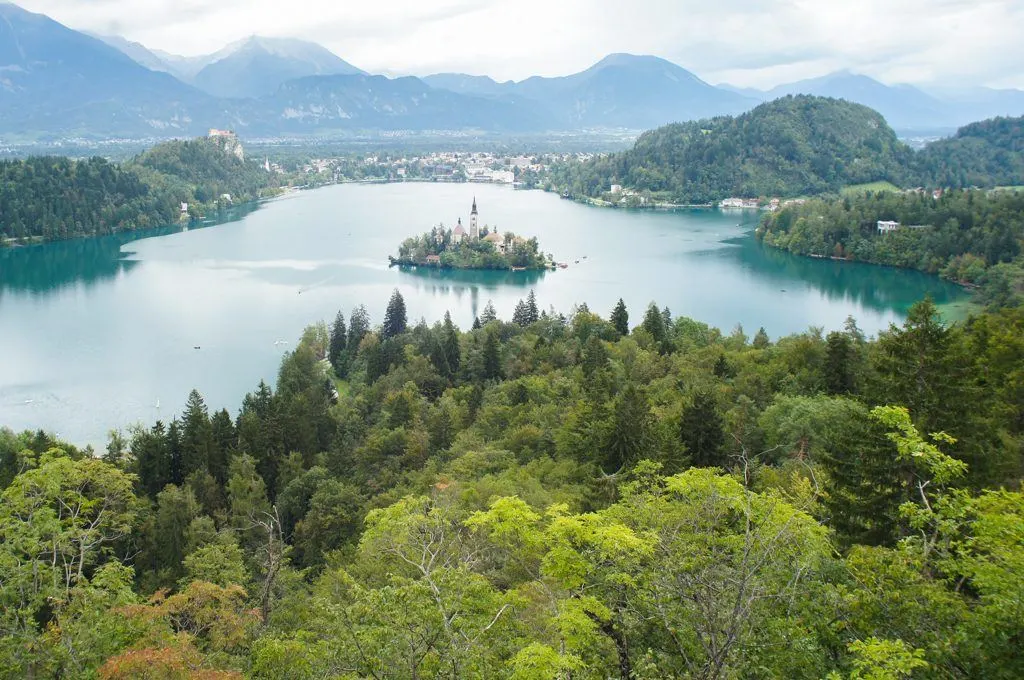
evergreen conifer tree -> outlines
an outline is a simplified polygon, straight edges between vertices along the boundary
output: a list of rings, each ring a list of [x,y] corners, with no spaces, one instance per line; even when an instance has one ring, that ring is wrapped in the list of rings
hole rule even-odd
[[[536,300],[535,292],[531,289],[526,300],[526,315],[527,325],[535,323],[539,320],[540,316],[538,306]]]
[[[691,464],[696,467],[726,467],[727,461],[720,456],[725,439],[723,418],[718,411],[713,396],[707,392],[699,392],[694,397],[692,404],[684,408],[680,426],[680,435],[690,457]]]
[[[622,298],[620,298],[612,312],[610,318],[612,325],[620,336],[627,336],[629,333],[629,317],[627,308]]]
[[[616,400],[603,463],[603,468],[610,474],[616,473],[625,466],[635,462],[643,457],[653,458],[656,454],[648,449],[651,439],[652,416],[647,397],[642,391],[630,382]]]
[[[855,378],[853,372],[853,360],[854,350],[851,340],[845,333],[833,332],[827,336],[824,369],[824,379],[826,391],[830,394],[837,395],[852,394],[855,390]]]
[[[349,358],[353,358],[357,352],[360,344],[363,338],[370,330],[370,318],[365,306],[361,305],[351,312],[348,333],[347,349]]]
[[[519,326],[524,327],[529,326],[527,305],[523,300],[519,300],[515,306],[512,318],[512,322]]]
[[[407,316],[405,303],[403,298],[399,291],[395,289],[388,304],[381,332],[381,340],[387,340],[396,337],[406,331],[407,325]]]
[[[342,360],[347,344],[347,331],[344,314],[339,310],[336,317],[330,333],[328,356],[329,361],[339,375],[343,374],[342,367]]]
[[[757,349],[765,349],[769,347],[771,343],[769,336],[762,326],[755,335],[752,342],[752,346]]]
[[[497,316],[495,308],[492,302],[489,299],[484,309],[479,318],[480,322],[482,326],[494,321],[497,320]]]
[[[461,365],[461,352],[458,331],[453,323],[449,312],[446,311],[444,319],[442,343],[444,354],[446,358],[450,372],[452,376],[457,375]]]
[[[483,352],[483,368],[484,378],[488,380],[500,379],[502,375],[500,349],[497,333],[493,332],[487,332]]]

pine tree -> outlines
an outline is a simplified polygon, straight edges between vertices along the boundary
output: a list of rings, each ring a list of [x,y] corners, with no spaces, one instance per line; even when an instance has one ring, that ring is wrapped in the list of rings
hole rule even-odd
[[[489,299],[479,319],[482,326],[497,320],[497,316],[495,308],[492,302]]]
[[[727,360],[724,354],[720,354],[713,368],[713,372],[715,376],[721,379],[732,377],[732,369]]]
[[[453,323],[449,312],[446,311],[444,319],[442,345],[449,369],[452,376],[457,375],[461,365],[461,352],[458,331]]]
[[[770,338],[764,328],[762,326],[755,335],[751,345],[756,349],[767,349],[771,344]]]
[[[398,290],[395,289],[388,304],[381,332],[381,340],[387,340],[396,337],[406,331],[407,325],[407,317],[404,299]]]
[[[353,358],[357,352],[360,344],[363,338],[370,330],[370,318],[365,306],[361,305],[353,310],[350,317],[347,346],[349,358]]]
[[[832,332],[827,337],[824,367],[824,379],[826,391],[830,394],[835,395],[851,394],[855,392],[855,377],[853,371],[853,360],[854,350],[851,340],[846,334],[838,332]]]
[[[347,344],[347,331],[344,314],[339,309],[330,333],[328,357],[329,361],[338,375],[342,375],[342,360]]]
[[[189,395],[181,422],[181,453],[182,465],[181,474],[183,479],[195,471],[208,471],[213,445],[212,431],[206,406],[202,397],[197,390],[192,390]]]
[[[663,314],[654,303],[651,303],[646,312],[642,326],[652,337],[659,346],[666,341],[666,332]]]
[[[228,463],[237,441],[237,435],[230,415],[226,409],[220,409],[211,418],[211,429],[214,446],[209,465],[210,474],[221,484],[226,483]]]
[[[536,300],[535,292],[531,290],[528,295],[526,302],[526,306],[527,316],[526,314],[527,325],[528,325],[538,322],[540,317],[538,306]]]
[[[589,381],[597,372],[605,368],[609,362],[609,357],[603,343],[598,336],[595,334],[589,336],[583,349],[582,362],[582,369],[585,376]]]
[[[178,485],[182,484],[186,475],[183,471],[183,465],[184,463],[182,455],[180,422],[176,419],[173,419],[168,427],[166,436],[167,444],[167,449],[170,466],[170,482]]]
[[[654,457],[654,452],[649,450],[653,418],[646,395],[630,382],[616,401],[604,457],[603,468],[610,474],[617,472],[627,465],[646,457]]]
[[[629,333],[629,317],[627,308],[622,298],[620,298],[612,312],[610,318],[612,325],[620,336],[627,336]]]
[[[519,300],[515,307],[512,318],[512,322],[518,326],[525,327],[530,324],[527,303],[522,300]]]
[[[480,330],[482,327],[482,325],[479,317],[474,317],[474,319],[473,323],[471,327],[471,330]]]
[[[701,392],[695,395],[692,404],[684,408],[680,425],[680,437],[687,450],[692,465],[696,467],[724,467],[727,463],[720,454],[725,441],[724,424],[711,393]]]
[[[497,333],[493,332],[487,332],[483,352],[483,370],[484,378],[488,380],[494,380],[501,379],[502,375],[500,349]]]

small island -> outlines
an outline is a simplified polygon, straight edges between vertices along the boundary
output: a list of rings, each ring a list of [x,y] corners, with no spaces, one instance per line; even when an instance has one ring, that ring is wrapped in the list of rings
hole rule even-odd
[[[471,212],[468,232],[463,226],[460,217],[454,229],[448,229],[442,225],[435,227],[421,236],[407,239],[399,246],[398,257],[389,256],[390,265],[459,269],[502,270],[525,271],[532,270],[553,269],[557,267],[550,255],[546,256],[541,252],[536,238],[525,239],[510,232],[499,233],[498,228],[480,227],[477,203],[474,197]]]

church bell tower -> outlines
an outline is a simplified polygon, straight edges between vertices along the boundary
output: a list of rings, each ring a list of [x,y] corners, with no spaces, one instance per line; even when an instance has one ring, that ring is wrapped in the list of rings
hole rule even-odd
[[[475,240],[479,238],[478,211],[475,196],[474,197],[470,217],[470,238]]]

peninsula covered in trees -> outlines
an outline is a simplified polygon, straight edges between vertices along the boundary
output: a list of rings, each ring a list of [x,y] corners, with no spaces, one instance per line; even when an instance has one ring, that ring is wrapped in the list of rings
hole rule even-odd
[[[836,258],[917,269],[956,281],[981,287],[981,302],[1006,306],[1024,303],[1024,260],[1020,257],[1024,236],[1024,193],[1017,191],[954,190],[950,191],[872,192],[839,198],[811,200],[786,206],[776,212],[765,214],[757,233],[764,243],[801,255]]]
[[[261,163],[245,161],[239,141],[224,132],[219,136],[163,143],[120,165],[100,158],[76,160],[60,157],[34,157],[23,160],[0,161],[0,247],[21,242],[58,240],[167,226],[180,220],[199,217],[215,209],[272,195],[279,185],[276,175],[266,172]]]
[[[0,674],[11,677],[66,678],[568,678],[1015,679],[1024,675],[1018,641],[1024,636],[1024,457],[1024,317],[1019,309],[1000,309],[955,326],[943,326],[928,300],[913,307],[906,322],[867,340],[853,321],[826,336],[818,329],[772,341],[764,331],[726,333],[652,304],[635,319],[621,300],[606,320],[583,305],[565,315],[541,312],[531,295],[507,323],[488,305],[472,330],[460,331],[448,316],[434,325],[408,323],[406,305],[396,290],[378,327],[364,306],[309,329],[282,362],[275,388],[261,383],[236,413],[210,409],[195,391],[181,417],[114,435],[98,457],[46,434],[0,431]]]

